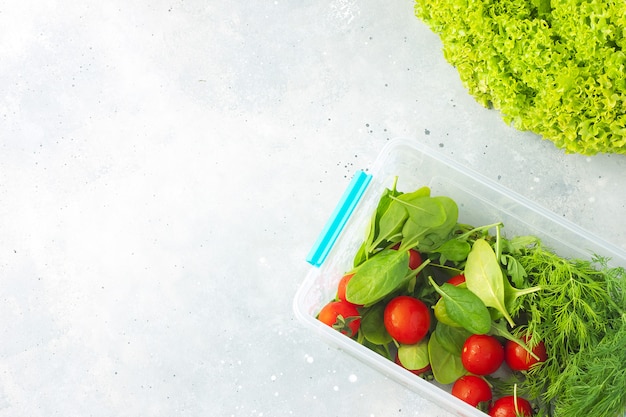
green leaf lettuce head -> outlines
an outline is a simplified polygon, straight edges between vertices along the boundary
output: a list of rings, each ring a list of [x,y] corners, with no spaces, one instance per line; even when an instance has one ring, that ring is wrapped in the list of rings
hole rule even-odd
[[[603,153],[626,154],[626,10],[625,0],[416,0],[415,14],[441,37],[445,58],[458,70],[461,80],[478,102],[485,106],[498,109],[508,123],[519,129],[532,131],[552,141],[567,152],[588,155]]]

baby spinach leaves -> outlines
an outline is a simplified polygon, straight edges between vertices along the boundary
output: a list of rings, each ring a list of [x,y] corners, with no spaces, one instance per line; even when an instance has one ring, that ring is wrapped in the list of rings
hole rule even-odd
[[[398,251],[390,249],[386,249],[366,261],[357,268],[355,274],[349,282],[346,288],[346,297],[348,301],[358,305],[370,305],[380,300],[396,289],[402,284],[411,278],[411,274],[407,277],[409,269],[409,253],[406,251]]]
[[[432,198],[429,196],[420,196],[410,199],[405,195],[392,199],[398,204],[405,208],[408,216],[414,223],[425,228],[432,228],[442,225],[446,219],[446,214],[442,205],[437,198]]]
[[[400,345],[398,348],[398,356],[400,361],[404,367],[410,370],[420,370],[425,368],[430,364],[428,349],[428,338],[426,338],[416,344],[410,345]]]
[[[516,279],[521,279],[526,273],[523,267],[512,254],[501,254],[499,263],[496,253],[485,239],[476,239],[466,260],[465,273],[467,288],[479,297],[487,307],[492,307],[505,319],[511,327],[515,327],[515,323],[510,315],[510,311],[515,311],[514,302],[519,297],[541,290],[539,286],[521,289],[514,288],[504,273],[501,264],[507,266],[507,273]],[[498,238],[496,245],[500,251],[504,247],[510,250],[520,242],[531,242],[527,239],[512,243],[501,238],[498,232]]]
[[[447,241],[432,252],[440,254],[440,263],[446,263],[446,261],[460,262],[464,261],[467,257],[471,249],[471,245],[467,241],[459,239],[452,239]]]
[[[461,355],[463,346],[467,338],[473,334],[464,328],[449,326],[439,322],[434,332],[441,346],[450,352],[460,356]]]
[[[354,259],[354,266],[357,267],[381,251],[397,244],[401,252],[416,247],[421,251],[434,250],[446,242],[457,223],[458,215],[458,207],[452,199],[442,196],[431,197],[429,187],[422,187],[411,193],[403,193],[396,190],[395,181],[393,188],[385,190],[378,203],[377,209],[370,219],[366,238],[359,249]],[[450,260],[459,257],[459,246],[443,248]]]
[[[389,234],[389,231],[381,231],[380,222],[382,217],[387,211],[392,201],[392,197],[393,197],[403,194],[396,189],[397,180],[397,176],[391,189],[386,188],[380,198],[376,209],[369,221],[365,240],[357,252],[354,261],[354,266],[356,267],[369,258],[369,257],[378,246],[373,243],[380,236]]]
[[[398,242],[403,238],[402,231],[404,224],[410,216],[406,207],[402,202],[409,202],[415,199],[430,199],[430,189],[427,187],[423,187],[411,193],[402,193],[397,191],[394,186],[394,190],[387,190],[385,198],[380,201],[376,217],[378,223],[374,226],[377,231],[376,240],[370,243],[368,250],[373,253],[383,242]],[[429,215],[426,211],[425,215]]]
[[[384,326],[384,313],[385,305],[381,303],[378,303],[365,311],[362,317],[360,328],[365,338],[374,345],[383,345],[392,342],[392,338],[386,330]]]
[[[446,311],[449,318],[467,330],[474,334],[485,334],[491,329],[491,316],[488,309],[478,296],[468,289],[459,287],[446,283],[440,287],[435,282],[431,276],[429,278],[430,283],[441,296],[444,302]]]
[[[380,234],[368,249],[372,252],[385,241],[390,242],[396,241],[400,239],[403,226],[407,218],[407,211],[400,205],[396,204],[392,201],[380,218],[378,226]]]
[[[487,307],[491,307],[498,311],[507,321],[511,327],[515,327],[515,323],[507,310],[505,300],[505,279],[500,264],[490,244],[483,239],[478,239],[474,243],[468,256],[465,268],[465,273],[467,288],[481,299]]]
[[[448,334],[443,335],[439,330],[439,325],[429,339],[428,347],[429,357],[434,378],[438,382],[442,384],[451,384],[463,375],[467,373],[462,363],[460,352],[455,341],[447,338]],[[442,336],[446,337],[445,340]]]
[[[447,197],[439,196],[434,197],[418,198],[400,203],[405,205],[408,213],[408,218],[403,229],[403,246],[407,248],[415,247],[422,252],[431,252],[446,242],[457,224],[458,216],[458,207],[455,202]]]

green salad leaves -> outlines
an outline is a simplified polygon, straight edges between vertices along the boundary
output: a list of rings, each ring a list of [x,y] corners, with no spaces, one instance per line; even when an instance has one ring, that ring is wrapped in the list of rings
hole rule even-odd
[[[626,39],[626,2],[609,0],[449,0],[444,2],[435,0],[416,0],[414,13],[441,37],[445,58],[458,70],[461,80],[478,102],[485,106],[498,109],[506,120],[518,129],[532,131],[552,141],[567,152],[589,155],[600,153],[626,154]]]

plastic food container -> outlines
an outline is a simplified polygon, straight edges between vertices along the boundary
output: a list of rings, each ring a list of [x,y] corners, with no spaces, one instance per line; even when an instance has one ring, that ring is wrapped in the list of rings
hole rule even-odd
[[[365,237],[367,225],[385,188],[390,188],[398,176],[397,190],[409,192],[423,186],[429,186],[433,195],[444,195],[453,198],[459,206],[459,222],[479,226],[501,221],[504,225],[502,232],[505,237],[531,234],[540,237],[544,244],[561,256],[588,259],[594,254],[609,257],[611,266],[626,266],[626,253],[618,247],[609,243],[491,180],[413,141],[399,139],[391,142],[384,148],[368,172],[357,172],[310,252],[307,260],[312,266],[295,295],[293,307],[298,319],[332,346],[348,353],[452,413],[459,416],[485,417],[485,414],[449,394],[450,387],[426,381],[320,322],[315,318],[321,307],[334,298],[339,280],[351,267],[354,255]]]

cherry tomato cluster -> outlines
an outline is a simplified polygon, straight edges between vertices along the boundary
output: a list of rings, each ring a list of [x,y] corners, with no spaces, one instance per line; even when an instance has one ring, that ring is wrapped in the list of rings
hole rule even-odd
[[[529,401],[516,395],[504,396],[494,400],[491,386],[486,377],[496,372],[505,364],[512,371],[525,371],[547,359],[546,349],[543,342],[536,344],[531,355],[525,347],[511,340],[507,340],[504,344],[497,337],[487,334],[471,334],[463,344],[461,354],[462,365],[466,372],[452,384],[451,391],[452,395],[481,410],[486,411],[493,417],[506,417],[533,416],[533,410]],[[393,297],[384,305],[383,320],[385,331],[392,337],[396,347],[416,345],[425,340],[440,317],[431,311],[437,308],[435,304],[425,302],[411,295],[401,294]],[[361,324],[363,306],[354,304],[346,299],[346,286],[354,274],[345,274],[338,283],[336,299],[325,305],[319,313],[318,319],[349,337],[356,338]],[[394,362],[415,374],[427,379],[432,379],[430,363],[418,369],[404,366],[397,352]],[[409,267],[414,270],[422,263],[421,255],[415,249],[409,249],[410,257]],[[458,286],[464,284],[466,278],[461,274],[448,279],[446,283]],[[528,338],[522,337],[524,343],[528,342]]]
[[[453,384],[451,394],[475,407],[484,404],[489,411],[489,415],[493,417],[515,417],[524,416],[529,417],[533,415],[533,410],[531,405],[526,399],[515,396],[504,396],[492,403],[492,391],[490,385],[483,377],[494,373],[505,363],[512,371],[526,371],[537,364],[546,360],[547,356],[543,341],[536,345],[532,350],[534,357],[518,343],[508,340],[504,347],[496,337],[488,335],[472,335],[464,342],[461,358],[464,367],[470,374],[461,377]],[[524,338],[525,343],[528,338]]]

